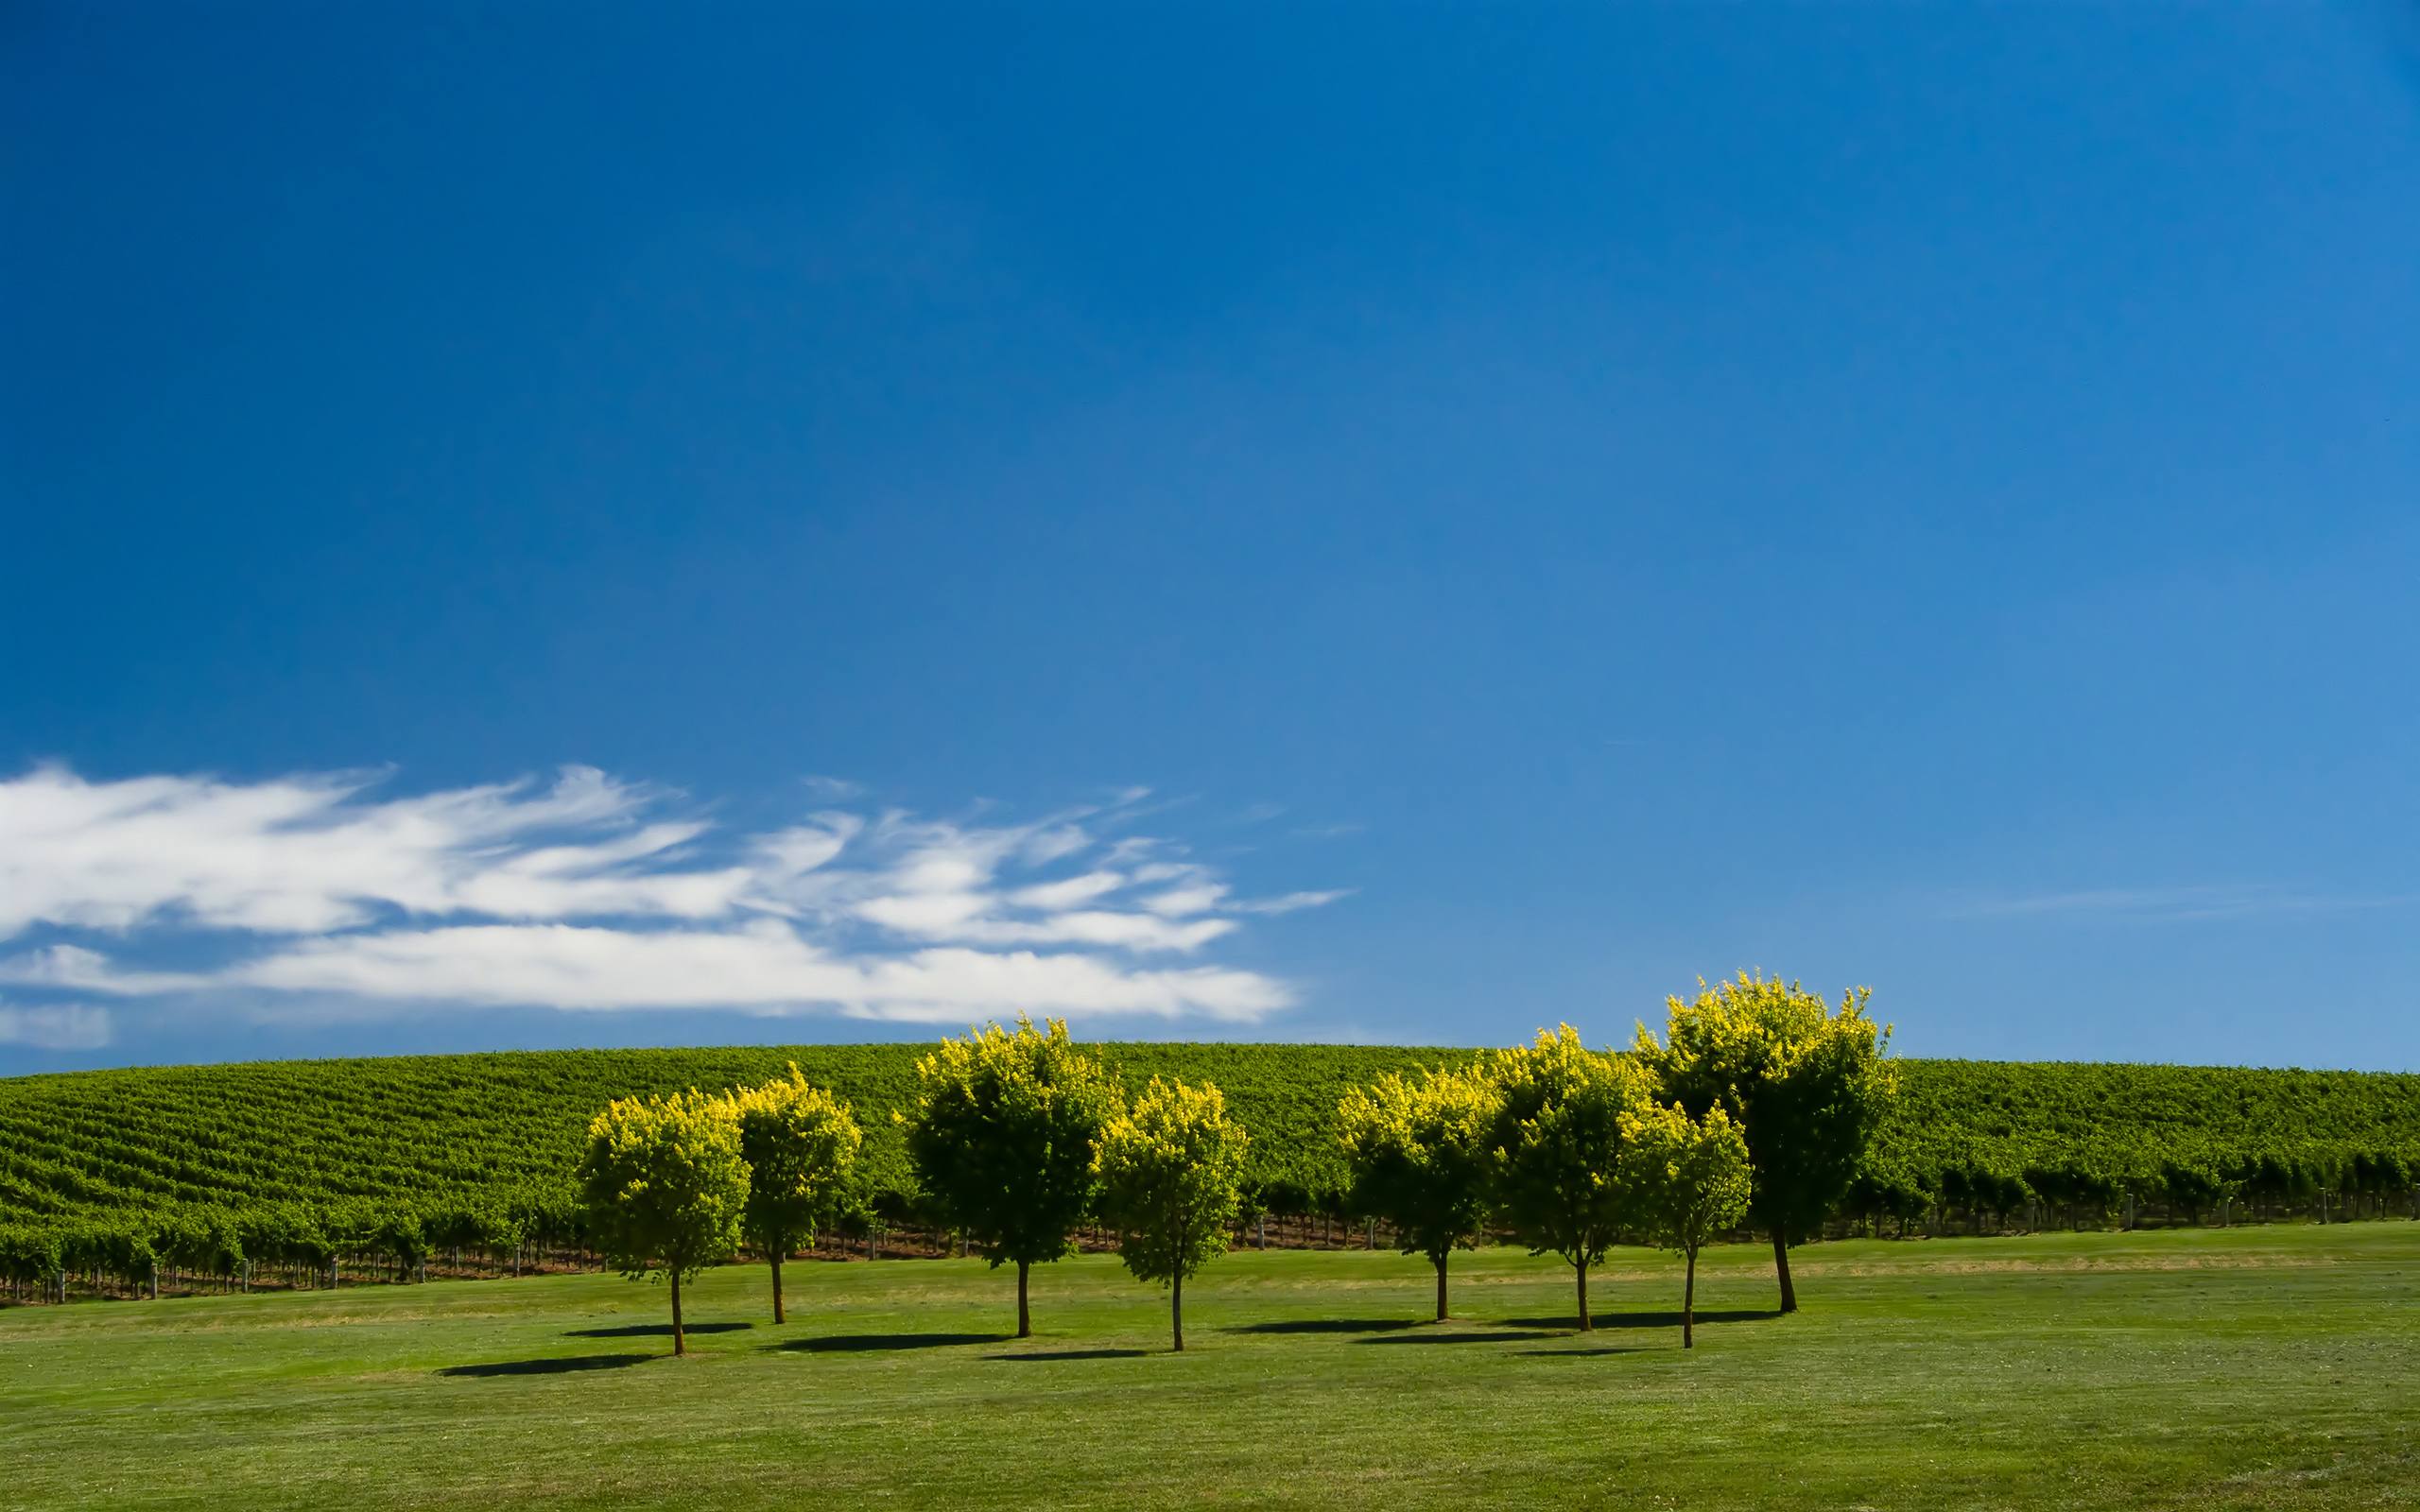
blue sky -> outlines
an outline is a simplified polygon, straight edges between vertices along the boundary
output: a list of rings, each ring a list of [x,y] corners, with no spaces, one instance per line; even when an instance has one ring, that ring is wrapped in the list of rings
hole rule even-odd
[[[2420,27],[2388,8],[1364,9],[717,11],[711,25],[619,7],[130,12],[41,5],[13,11],[0,46],[0,1070],[352,1051],[918,1036],[1028,1003],[1093,1035],[1502,1042],[1564,1018],[1609,1040],[1700,977],[1761,967],[1832,991],[1863,982],[1909,1054],[2420,1067],[2414,648],[2420,642]]]

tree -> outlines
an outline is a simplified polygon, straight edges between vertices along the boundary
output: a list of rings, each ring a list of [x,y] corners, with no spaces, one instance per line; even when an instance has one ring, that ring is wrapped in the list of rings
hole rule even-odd
[[[1426,1255],[1436,1272],[1436,1319],[1447,1317],[1447,1266],[1452,1249],[1473,1246],[1494,1195],[1495,1155],[1493,1140],[1499,1099],[1497,1088],[1477,1068],[1424,1071],[1416,1081],[1390,1073],[1369,1088],[1351,1091],[1339,1105],[1338,1122],[1357,1210],[1383,1218],[1395,1228],[1403,1253]]]
[[[577,1176],[602,1251],[631,1280],[666,1276],[670,1284],[674,1354],[685,1354],[681,1298],[681,1282],[735,1253],[751,1186],[736,1113],[728,1098],[705,1096],[693,1090],[668,1098],[615,1099],[593,1120]]]
[[[742,1154],[750,1171],[750,1191],[743,1215],[743,1233],[769,1262],[774,1322],[786,1323],[782,1276],[782,1260],[839,1211],[862,1141],[862,1133],[847,1103],[807,1083],[793,1061],[788,1077],[737,1092],[733,1099],[739,1124]]]
[[[1666,1097],[1679,1102],[1695,1117],[1720,1106],[1741,1129],[1753,1160],[1750,1220],[1772,1234],[1783,1313],[1797,1310],[1789,1265],[1788,1246],[1816,1229],[1858,1173],[1896,1082],[1887,1057],[1891,1030],[1865,1017],[1868,988],[1851,989],[1834,1015],[1820,995],[1743,971],[1736,981],[1720,983],[1687,1003],[1669,998],[1667,1041],[1660,1045],[1643,1024],[1638,1029],[1635,1057],[1656,1072]]]
[[[1170,1288],[1173,1350],[1184,1350],[1181,1299],[1184,1280],[1228,1248],[1229,1231],[1242,1207],[1241,1177],[1249,1136],[1241,1126],[1227,1120],[1222,1094],[1214,1084],[1196,1088],[1154,1079],[1130,1110],[1113,1118],[1103,1129],[1096,1164],[1101,1182],[1101,1210],[1119,1232],[1120,1256],[1137,1280],[1161,1282]]]
[[[1553,1033],[1540,1031],[1535,1045],[1496,1052],[1487,1062],[1487,1074],[1500,1096],[1490,1142],[1496,1153],[1497,1210],[1536,1253],[1558,1252],[1575,1268],[1580,1331],[1593,1330],[1587,1300],[1587,1273],[1616,1240],[1623,1218],[1619,1173],[1623,1115],[1648,1106],[1650,1083],[1646,1074],[1629,1059],[1585,1049],[1576,1029],[1565,1023]]]
[[[1685,1348],[1693,1348],[1694,1275],[1700,1247],[1737,1224],[1747,1211],[1751,1187],[1749,1152],[1742,1135],[1721,1108],[1709,1109],[1703,1121],[1691,1119],[1680,1105],[1652,1105],[1623,1116],[1622,1184],[1636,1224],[1662,1244],[1682,1253],[1686,1261],[1682,1323]]]
[[[916,1063],[920,1084],[912,1110],[895,1114],[906,1125],[908,1149],[919,1178],[950,1228],[960,1229],[994,1267],[1012,1261],[1017,1265],[1017,1337],[1030,1336],[1028,1281],[1030,1266],[1070,1253],[1072,1231],[1091,1214],[1098,1187],[1095,1160],[1101,1132],[1120,1104],[1114,1082],[1097,1060],[1075,1050],[1062,1020],[1040,1031],[1022,1014],[1012,1034],[995,1022],[962,1039],[949,1039]]]

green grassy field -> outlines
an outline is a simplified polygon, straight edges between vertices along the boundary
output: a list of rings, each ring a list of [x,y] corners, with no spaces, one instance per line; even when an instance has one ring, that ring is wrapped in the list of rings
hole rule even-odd
[[[1800,1251],[1801,1314],[1774,1317],[1769,1254],[1753,1246],[1714,1251],[1702,1274],[1700,1348],[1679,1349],[1676,1263],[1641,1251],[1617,1253],[1593,1292],[1599,1332],[1573,1334],[1567,1269],[1503,1248],[1459,1258],[1453,1323],[1418,1323],[1432,1297],[1425,1264],[1386,1253],[1236,1253],[1187,1288],[1187,1354],[1167,1353],[1165,1294],[1132,1283],[1109,1255],[1038,1269],[1035,1339],[1011,1341],[1012,1279],[968,1262],[794,1265],[789,1325],[770,1326],[760,1269],[727,1266],[691,1288],[692,1355],[669,1359],[662,1288],[595,1276],[10,1310],[0,1314],[0,1503],[30,1507],[798,1506],[867,1503],[1125,1508],[1203,1504],[1446,1506],[1538,1497],[1556,1506],[2412,1506],[2420,1481],[2420,1223],[1899,1243],[1836,1243]]]

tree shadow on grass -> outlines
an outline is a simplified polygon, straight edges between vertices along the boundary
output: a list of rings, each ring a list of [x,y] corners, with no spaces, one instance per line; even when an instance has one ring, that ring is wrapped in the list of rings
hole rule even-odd
[[[660,1357],[647,1354],[621,1353],[583,1356],[544,1358],[451,1366],[437,1370],[438,1375],[450,1378],[489,1378],[553,1374],[624,1367],[640,1364]]]
[[[900,1350],[1009,1342],[1012,1335],[1001,1333],[957,1333],[926,1332],[904,1333],[832,1335],[786,1341],[768,1347],[779,1350],[811,1352],[849,1352]]]
[[[1558,1337],[1555,1332],[1530,1329],[1503,1329],[1491,1332],[1403,1332],[1374,1335],[1358,1339],[1357,1343],[1366,1345],[1440,1345],[1512,1342]]]
[[[567,1337],[608,1338],[651,1336],[668,1337],[672,1332],[669,1322],[566,1331]],[[753,1329],[754,1323],[742,1321],[683,1323],[683,1332],[690,1335],[717,1333]]]
[[[1595,1331],[1640,1329],[1681,1329],[1683,1319],[1679,1311],[1596,1314],[1591,1318]],[[1783,1315],[1778,1309],[1735,1309],[1714,1311],[1699,1310],[1693,1314],[1697,1325],[1770,1320]],[[1578,1331],[1577,1315],[1505,1320],[1510,1327]]]
[[[989,1360],[1044,1362],[1144,1358],[1150,1351],[1136,1349],[1102,1348],[1097,1349],[1049,1350],[995,1353],[983,1357]]]
[[[1420,1326],[1410,1319],[1319,1318],[1273,1321],[1230,1327],[1223,1332],[1249,1334],[1378,1333]]]
[[[1619,1345],[1575,1348],[1525,1349],[1517,1352],[1526,1357],[1590,1357],[1637,1353],[1658,1353],[1666,1351],[1656,1347],[1638,1345]]]

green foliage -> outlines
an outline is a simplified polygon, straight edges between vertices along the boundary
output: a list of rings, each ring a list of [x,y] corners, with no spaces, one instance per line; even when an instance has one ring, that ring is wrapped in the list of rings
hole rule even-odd
[[[424,1261],[428,1252],[428,1242],[421,1214],[407,1208],[397,1208],[384,1215],[372,1236],[372,1247],[392,1260],[400,1272],[408,1272]]]
[[[1739,1129],[1720,1107],[1709,1109],[1703,1120],[1692,1119],[1681,1106],[1652,1105],[1624,1115],[1621,1183],[1634,1228],[1664,1246],[1689,1256],[1736,1226],[1746,1213],[1751,1193],[1750,1154]]]
[[[1096,1162],[1102,1212],[1118,1230],[1121,1261],[1135,1278],[1170,1286],[1173,1349],[1184,1351],[1183,1285],[1205,1262],[1226,1251],[1230,1229],[1242,1210],[1241,1178],[1249,1140],[1245,1130],[1227,1118],[1223,1096],[1216,1086],[1194,1087],[1154,1079],[1130,1110],[1120,1111],[1102,1130]]]
[[[609,1104],[590,1124],[588,1147],[577,1172],[600,1249],[633,1279],[662,1275],[681,1280],[730,1257],[737,1247],[750,1185],[737,1115],[729,1100],[692,1091],[666,1098],[624,1098]]]
[[[1540,1031],[1534,1045],[1499,1052],[1489,1060],[1486,1073],[1499,1098],[1491,1142],[1497,1152],[1497,1214],[1537,1252],[1554,1250],[1577,1271],[1581,1329],[1589,1330],[1586,1274],[1618,1237],[1625,1220],[1620,1177],[1624,1119],[1650,1105],[1651,1082],[1643,1070],[1629,1058],[1585,1049],[1576,1029],[1565,1023],[1554,1032]]]
[[[1750,1217],[1759,1226],[1792,1243],[1819,1227],[1865,1162],[1895,1082],[1886,1058],[1890,1030],[1876,1025],[1863,1012],[1869,994],[1860,988],[1845,995],[1838,1014],[1829,1012],[1824,999],[1796,986],[1743,972],[1687,1002],[1672,997],[1665,1044],[1641,1025],[1634,1054],[1655,1073],[1666,1092],[1697,1116],[1720,1107],[1744,1133],[1754,1166]]]
[[[56,1277],[62,1270],[62,1243],[57,1228],[9,1225],[0,1227],[0,1279],[19,1286],[39,1285]]]
[[[1390,1072],[1369,1087],[1351,1091],[1337,1108],[1338,1130],[1351,1181],[1350,1197],[1354,1210],[1383,1219],[1396,1228],[1402,1252],[1424,1254],[1439,1271],[1438,1317],[1445,1316],[1444,1268],[1452,1249],[1472,1246],[1489,1213],[1495,1192],[1499,1090],[1480,1067],[1428,1069],[1410,1078]]]
[[[793,1061],[788,1075],[734,1094],[732,1103],[739,1123],[742,1154],[752,1177],[742,1230],[769,1263],[775,1322],[786,1321],[781,1266],[786,1254],[810,1241],[820,1226],[837,1217],[845,1201],[864,1137],[847,1104],[808,1084]]]
[[[213,1205],[201,1204],[169,1212],[160,1219],[153,1243],[160,1257],[179,1268],[217,1276],[233,1274],[245,1258],[241,1222],[232,1211]]]
[[[745,1235],[757,1248],[779,1255],[798,1247],[838,1213],[849,1191],[864,1136],[849,1106],[826,1091],[808,1084],[793,1061],[788,1075],[738,1092],[733,1099],[752,1183],[742,1223]]]
[[[1700,1121],[1676,1105],[1653,1105],[1625,1117],[1621,1184],[1634,1227],[1652,1240],[1684,1255],[1685,1263],[1682,1318],[1684,1348],[1694,1348],[1694,1297],[1699,1257],[1704,1246],[1737,1224],[1746,1213],[1752,1192],[1751,1159],[1744,1137],[1721,1107],[1711,1108]]]
[[[1047,1263],[1071,1251],[1070,1234],[1092,1211],[1098,1182],[1094,1162],[1101,1131],[1118,1108],[1115,1085],[1098,1060],[1075,1049],[1062,1021],[1050,1021],[1043,1032],[1021,1015],[1013,1034],[994,1022],[962,1039],[949,1039],[915,1064],[920,1084],[909,1110],[897,1114],[907,1129],[908,1154],[917,1176],[947,1225],[963,1230],[993,1264]]]
[[[1227,1118],[1223,1095],[1216,1086],[1194,1087],[1154,1079],[1130,1110],[1114,1117],[1103,1129],[1096,1164],[1101,1184],[1100,1210],[1118,1231],[1123,1263],[1137,1279],[1167,1283],[1181,1281],[1227,1249],[1229,1231],[1241,1208],[1240,1180],[1249,1139],[1244,1129]]]

